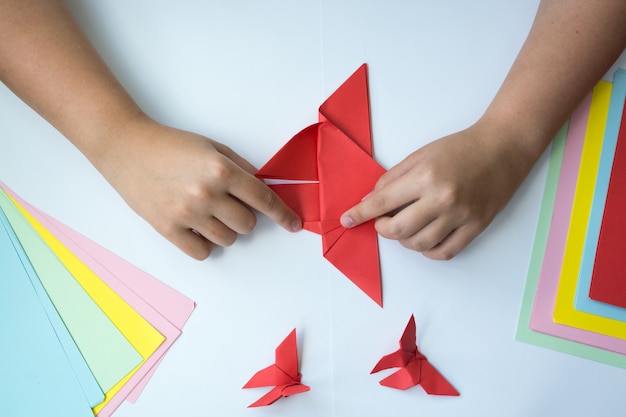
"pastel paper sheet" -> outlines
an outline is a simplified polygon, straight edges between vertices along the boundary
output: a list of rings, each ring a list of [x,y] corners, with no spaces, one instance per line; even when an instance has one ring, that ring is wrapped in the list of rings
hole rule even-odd
[[[245,384],[243,388],[273,387],[271,390],[249,406],[250,407],[268,406],[283,397],[305,392],[311,390],[308,386],[301,383],[301,375],[299,371],[297,348],[296,330],[294,328],[275,350],[275,363],[259,371]]]
[[[613,301],[619,305],[619,297],[626,299],[626,287],[620,288],[620,283],[626,283],[624,276],[626,265],[619,265],[619,261],[623,262],[623,247],[626,242],[625,237],[624,207],[617,207],[616,212],[611,213],[611,205],[607,197],[610,181],[614,185],[619,178],[626,178],[623,173],[626,165],[626,116],[623,111],[626,97],[626,70],[620,69],[615,73],[604,141],[602,147],[597,179],[593,199],[576,293],[575,304],[577,310],[626,322],[626,309],[606,303]],[[610,252],[620,254],[619,258],[603,266],[607,270],[601,275],[594,274],[594,266],[603,264],[602,255]],[[601,225],[605,232],[605,236],[612,231],[616,232],[618,242],[605,247],[603,251],[599,241]],[[613,188],[610,201],[623,199],[626,194],[626,190]],[[590,290],[593,286],[606,296],[597,301],[590,298]],[[608,204],[608,219],[603,220],[606,200]],[[599,247],[598,259],[596,262],[596,252]],[[621,150],[616,153],[616,148]]]
[[[371,372],[372,374],[386,369],[395,368],[401,368],[392,374],[386,377],[380,381],[380,385],[403,390],[419,385],[423,388],[426,393],[433,395],[460,396],[458,392],[434,367],[428,360],[418,349],[416,342],[416,326],[414,317],[412,314],[399,342],[400,347],[396,352],[383,356],[375,366]]]
[[[195,307],[195,303],[185,296],[90,240],[25,202],[4,184],[0,184],[6,192],[53,234],[104,281],[108,285],[155,327],[166,339],[159,347],[128,380],[117,393],[113,393],[106,403],[102,404],[94,410],[101,417],[109,416],[125,399],[135,401],[167,351],[179,336],[184,325]]]
[[[141,356],[64,266],[21,214],[4,192],[0,192],[0,205],[18,238],[46,291],[101,388],[104,393],[110,390],[142,361]]]
[[[99,412],[120,390],[137,370],[156,350],[163,342],[165,337],[161,334],[110,287],[67,248],[48,230],[17,203],[13,200],[12,202],[32,227],[30,233],[38,233],[67,269],[89,294],[137,351],[141,355],[142,361],[111,388],[105,392],[105,401],[94,408],[94,412]],[[21,233],[27,233],[26,228]]]
[[[573,114],[569,123],[564,126],[554,139],[551,151],[547,177],[529,267],[516,334],[518,340],[618,367],[626,368],[626,356],[612,351],[611,347],[622,342],[606,336],[554,323],[552,319],[552,307],[557,288],[563,253],[579,164],[592,96],[588,96]]]
[[[625,321],[626,313],[624,309],[626,305],[626,265],[624,251],[626,244],[626,222],[624,221],[626,210],[626,116],[621,118],[621,130],[619,126],[619,111],[615,111],[614,119],[612,125],[612,138],[619,135],[619,141],[614,146],[614,159],[611,171],[610,164],[612,158],[607,161],[603,171],[605,183],[608,183],[608,193],[606,189],[606,206],[599,209],[595,219],[595,224],[599,226],[597,245],[597,251],[593,265],[591,282],[589,292],[591,298],[608,304],[594,302],[593,306],[601,306],[605,316],[619,319]],[[619,83],[620,93],[616,98],[616,107],[621,106],[619,110],[623,111],[626,79],[626,71],[622,70],[616,74],[615,83]],[[600,221],[603,211],[604,217]]]
[[[348,209],[356,204],[373,189],[376,181],[386,171],[372,159],[372,146],[367,79],[367,68],[365,63],[323,103],[319,110],[319,123],[309,126],[294,136],[256,174],[258,178],[292,182],[269,185],[303,220],[305,229],[322,235],[324,257],[378,304],[382,307],[382,296],[377,234],[372,220],[353,228],[346,229],[340,225],[340,216]]]
[[[590,173],[582,174],[585,160],[585,146],[601,147],[602,136],[598,136],[598,128],[603,132],[606,119],[606,111],[610,94],[610,83],[602,82],[594,88],[590,110],[585,129],[585,134],[571,138],[581,140],[570,144],[569,139],[565,149],[567,159],[563,164],[555,208],[552,223],[550,229],[550,236],[539,283],[531,324],[531,328],[538,331],[546,331],[559,336],[609,350],[619,353],[626,353],[626,342],[618,338],[575,326],[568,326],[554,321],[555,300],[558,296],[559,284],[562,283],[566,248],[569,241],[574,210],[578,182],[581,175],[590,175]],[[576,152],[568,153],[568,148],[575,145]],[[574,262],[577,269],[580,264],[580,258],[569,262]],[[591,162],[588,156],[586,160],[588,166]],[[570,301],[573,310],[573,297]],[[570,125],[574,124],[574,116]],[[578,277],[576,273],[574,280]]]
[[[32,284],[33,278],[28,275],[34,273],[30,265],[24,263],[24,258],[18,255],[19,246],[13,246],[18,240],[9,238],[13,231],[8,225],[4,213],[0,211],[0,276],[0,330],[2,337],[0,344],[0,378],[2,389],[0,393],[0,415],[15,417],[48,416],[53,417],[93,417],[90,402],[86,399],[85,380],[80,382],[50,320],[50,316],[42,304],[40,298]]]
[[[594,98],[598,99],[596,108],[592,105],[589,120],[589,125],[582,154],[569,228],[559,283],[554,308],[554,321],[559,323],[621,339],[626,339],[626,323],[576,310],[574,304],[577,283],[579,275],[584,244],[600,157],[606,124],[611,93],[611,84],[607,82],[600,82],[594,90]]]
[[[29,260],[3,211],[0,208],[0,233],[6,233],[11,241],[38,298],[47,315],[49,320],[82,388],[88,403],[93,407],[100,403],[104,400],[104,394],[69,333],[40,281]]]
[[[583,329],[555,323],[553,317],[555,300],[557,296],[566,246],[579,173],[579,169],[582,165],[584,147],[590,139],[601,142],[602,137],[595,136],[592,132],[597,128],[598,124],[605,125],[600,121],[605,119],[606,101],[610,92],[610,83],[601,82],[594,89],[590,102],[583,103],[572,117],[563,160],[549,236],[538,285],[530,326],[534,330],[551,334],[571,340],[619,353],[626,353],[626,344],[623,340]]]

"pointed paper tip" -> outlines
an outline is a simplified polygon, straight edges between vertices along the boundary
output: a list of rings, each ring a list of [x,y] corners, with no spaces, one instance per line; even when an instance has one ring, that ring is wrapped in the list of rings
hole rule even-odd
[[[414,315],[412,314],[400,339],[400,346],[402,350],[409,351],[417,351],[416,336],[416,325]]]
[[[368,155],[372,156],[372,147],[370,118],[367,64],[364,63],[345,81],[335,90],[319,108],[320,120],[327,120],[341,130],[364,150]]]
[[[296,328],[294,328],[283,340],[276,349],[276,355],[283,354],[291,354],[295,352],[295,356],[297,357],[297,345]],[[276,359],[279,359],[277,355]]]

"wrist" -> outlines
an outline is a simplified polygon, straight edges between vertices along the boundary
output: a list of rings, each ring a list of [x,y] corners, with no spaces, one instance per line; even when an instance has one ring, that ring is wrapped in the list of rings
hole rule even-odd
[[[476,131],[472,136],[478,140],[476,146],[483,154],[483,158],[490,160],[493,167],[501,172],[501,176],[499,180],[506,184],[506,189],[515,189],[522,183],[541,155],[550,141],[552,136],[534,129],[526,128],[521,118],[510,118],[492,113],[487,113],[470,128]]]
[[[493,144],[501,149],[513,158],[519,166],[528,172],[539,158],[560,128],[560,122],[557,126],[556,120],[549,118],[545,119],[537,115],[526,114],[522,111],[508,110],[491,106],[476,124],[482,129],[486,129],[488,133],[486,137],[489,137]]]
[[[133,149],[148,149],[145,145],[140,143],[150,136],[149,131],[159,125],[137,108],[117,116],[102,124],[101,128],[96,128],[92,136],[87,140],[83,141],[82,146],[76,145],[94,166],[99,171],[111,182],[111,174],[117,172],[126,156],[134,154]]]

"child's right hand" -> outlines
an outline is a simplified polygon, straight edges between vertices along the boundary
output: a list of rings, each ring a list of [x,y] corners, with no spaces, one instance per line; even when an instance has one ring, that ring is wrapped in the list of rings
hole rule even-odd
[[[419,252],[432,259],[446,260],[455,256],[488,226],[499,211],[506,205],[534,162],[523,157],[518,140],[508,131],[497,123],[478,123],[465,130],[434,141],[414,152],[379,178],[372,192],[342,216],[342,224],[347,227],[353,227],[371,219],[376,219],[375,227],[381,236],[399,241],[403,246]]]

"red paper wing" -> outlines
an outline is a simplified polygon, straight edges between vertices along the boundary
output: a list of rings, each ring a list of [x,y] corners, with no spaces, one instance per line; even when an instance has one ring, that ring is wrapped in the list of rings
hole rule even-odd
[[[282,393],[283,387],[275,387],[256,401],[248,406],[248,408],[263,406],[267,406],[272,404],[282,397]]]
[[[302,384],[291,384],[293,385],[281,386],[275,387],[266,394],[256,401],[248,406],[248,408],[263,406],[267,406],[272,404],[282,397],[286,397],[297,394],[309,391],[311,389],[307,386]]]
[[[292,377],[286,373],[276,365],[271,365],[259,371],[245,384],[243,388],[253,388],[283,385],[292,382]]]
[[[290,385],[286,387],[282,390],[282,395],[286,397],[288,396],[297,394],[309,391],[310,389],[311,388],[301,383],[297,384]]]
[[[419,384],[423,378],[422,367],[425,360],[414,359],[401,369],[380,381],[381,385],[403,390],[410,388]]]
[[[284,385],[294,382],[294,379],[299,377],[296,339],[295,328],[281,343],[275,350],[275,364],[269,366],[256,373],[246,384],[243,388]]]
[[[296,335],[296,330],[294,329],[283,341],[276,349],[276,365],[286,374],[290,376],[292,381],[299,377],[297,348]]]
[[[302,392],[308,391],[309,387],[300,383],[301,376],[298,369],[298,361],[296,335],[295,328],[281,343],[275,350],[275,364],[268,367],[256,373],[243,388],[250,388],[268,386],[276,386],[249,407],[254,407],[270,405],[281,397],[291,395]]]
[[[357,227],[346,230],[330,249],[324,248],[325,252],[324,256],[330,262],[373,300],[382,307],[382,291],[377,235],[373,221],[369,221]]]
[[[422,360],[422,371],[420,384],[427,393],[433,395],[460,396],[459,392],[430,364],[427,360]]]
[[[319,110],[320,114],[320,120],[327,120],[341,130],[353,141],[370,156],[372,155],[372,147],[370,123],[370,116],[367,71],[367,65],[365,63],[354,73],[323,103]]]
[[[318,180],[317,167],[317,145],[319,124],[314,124],[304,129],[298,133],[281,148],[256,174],[258,178],[308,181],[314,181]]]
[[[395,352],[384,356],[383,356],[375,366],[370,373],[372,374],[378,372],[382,370],[393,368],[400,368],[405,366],[410,360],[410,358],[407,359],[405,352],[399,350]]]
[[[416,359],[416,354],[418,353],[416,343],[416,326],[414,316],[412,314],[400,339],[400,349],[394,353],[384,356],[377,364],[374,368],[371,373],[374,373],[384,369],[406,366],[412,360]]]
[[[408,352],[417,353],[416,338],[416,325],[413,313],[400,339],[400,349],[404,351]]]

